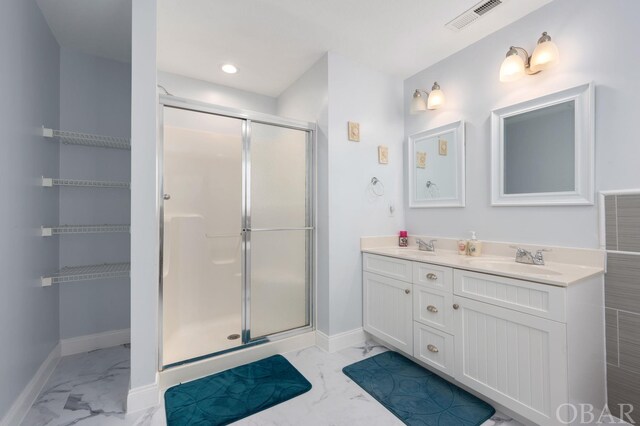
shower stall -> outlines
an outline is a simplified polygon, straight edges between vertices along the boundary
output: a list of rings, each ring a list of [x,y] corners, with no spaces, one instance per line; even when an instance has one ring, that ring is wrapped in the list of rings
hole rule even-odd
[[[229,109],[163,95],[160,102],[161,141],[160,145],[161,219],[161,332],[160,363],[162,369],[237,349],[309,331],[313,326],[314,216],[314,124],[289,120],[273,116]]]

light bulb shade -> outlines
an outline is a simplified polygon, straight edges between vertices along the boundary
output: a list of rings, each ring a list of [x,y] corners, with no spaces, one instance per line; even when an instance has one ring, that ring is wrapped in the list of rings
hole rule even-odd
[[[525,64],[523,59],[517,54],[511,54],[506,57],[503,62],[500,69],[500,82],[509,82],[514,81],[520,78],[525,75]]]
[[[411,102],[410,111],[411,114],[415,114],[426,111],[427,109],[427,104],[422,96],[418,90],[417,89],[414,93],[413,97]]]
[[[436,90],[432,90],[428,97],[427,107],[429,110],[433,110],[437,109],[444,104],[445,100],[444,94],[443,93],[441,89],[434,89]]]
[[[559,52],[555,43],[549,39],[548,41],[543,41],[537,45],[531,57],[530,64],[530,69],[532,73],[536,73],[540,71],[545,70],[555,65],[559,62]]]

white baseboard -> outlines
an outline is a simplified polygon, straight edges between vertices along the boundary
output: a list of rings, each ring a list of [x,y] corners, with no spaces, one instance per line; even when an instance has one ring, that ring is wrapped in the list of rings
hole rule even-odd
[[[5,416],[0,421],[0,426],[12,426],[21,424],[29,410],[35,401],[53,372],[59,361],[61,356],[61,347],[58,343],[41,365],[32,378],[11,406]]]
[[[130,413],[154,407],[158,405],[160,396],[158,375],[156,373],[155,382],[151,384],[130,389],[128,393],[126,405],[126,412]]]
[[[61,339],[60,343],[61,351],[61,356],[71,355],[120,345],[130,343],[130,329],[123,329],[76,337],[65,339]]]
[[[316,345],[327,352],[332,353],[339,351],[364,342],[368,338],[362,327],[349,331],[330,336],[327,335],[320,331],[316,331]]]

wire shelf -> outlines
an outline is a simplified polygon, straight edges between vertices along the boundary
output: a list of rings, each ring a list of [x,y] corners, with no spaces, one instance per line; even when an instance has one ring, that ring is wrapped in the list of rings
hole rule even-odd
[[[130,225],[126,224],[106,224],[102,225],[64,225],[48,227],[44,226],[41,227],[42,232],[42,236],[46,236],[70,234],[100,233],[125,233],[130,232]]]
[[[49,178],[42,177],[42,187],[63,186],[90,187],[103,188],[130,188],[130,182],[110,181],[103,181],[93,180]]]
[[[76,132],[57,130],[45,128],[43,126],[43,136],[49,138],[56,138],[65,144],[88,146],[94,147],[115,149],[130,150],[131,148],[130,140],[126,138],[115,137]]]
[[[106,264],[69,267],[65,267],[53,274],[41,277],[41,282],[42,286],[48,286],[61,283],[113,278],[121,278],[130,276],[130,263],[111,263],[113,264],[104,263]]]

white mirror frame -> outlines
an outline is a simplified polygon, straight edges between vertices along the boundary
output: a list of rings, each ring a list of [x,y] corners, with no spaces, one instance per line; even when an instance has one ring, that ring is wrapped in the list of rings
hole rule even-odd
[[[465,207],[465,138],[464,121],[458,121],[453,123],[436,128],[420,132],[409,136],[407,149],[408,153],[408,199],[410,208],[431,208],[454,207]],[[454,199],[416,200],[414,196],[415,192],[415,163],[414,146],[417,140],[434,137],[454,131],[454,135],[457,155],[455,162],[457,170],[456,177],[456,189],[457,197]]]
[[[492,206],[543,206],[566,205],[594,205],[595,150],[594,143],[594,85],[590,83],[574,87],[531,100],[491,111],[491,120],[492,168],[491,174],[492,184]],[[522,194],[504,194],[504,119],[516,115],[566,102],[575,100],[575,191]]]

